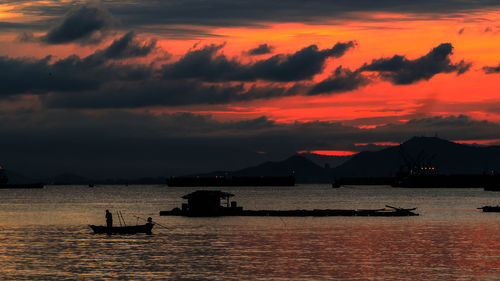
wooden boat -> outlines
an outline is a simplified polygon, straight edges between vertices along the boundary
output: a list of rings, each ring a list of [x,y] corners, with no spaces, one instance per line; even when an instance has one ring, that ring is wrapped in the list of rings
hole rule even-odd
[[[500,212],[500,206],[484,206],[476,209],[482,209],[483,212]]]
[[[152,234],[152,229],[154,225],[153,223],[148,223],[143,225],[127,226],[116,226],[109,228],[106,226],[101,226],[89,225],[89,227],[93,230],[95,234],[135,234],[139,233]]]

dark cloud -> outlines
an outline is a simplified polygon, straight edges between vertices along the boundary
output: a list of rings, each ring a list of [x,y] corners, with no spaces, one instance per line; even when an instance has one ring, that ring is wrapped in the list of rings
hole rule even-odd
[[[500,73],[500,64],[497,66],[487,66],[483,67],[483,71],[487,74],[491,74]]]
[[[148,42],[140,42],[136,37],[135,33],[131,32],[128,32],[121,37],[115,40],[106,48],[102,50],[98,50],[84,59],[88,62],[92,62],[95,64],[101,64],[106,62],[110,60],[116,60],[139,57],[144,57],[149,55],[155,50],[156,46],[156,40],[151,40]]]
[[[36,93],[46,92],[51,90],[58,91],[72,90],[93,89],[97,87],[96,83],[84,78],[86,72],[82,69],[75,66],[79,64],[79,59],[72,57],[59,61],[54,64],[50,63],[51,57],[49,56],[43,59],[16,59],[4,57],[0,57],[0,76],[4,77],[4,82],[0,84],[0,92],[3,96],[15,94]]]
[[[340,65],[328,78],[324,80],[313,86],[309,92],[310,95],[322,94],[327,93],[334,93],[351,91],[356,89],[369,83],[369,79],[361,74],[359,71],[352,71],[348,69],[343,68]]]
[[[74,55],[69,57],[52,62],[52,57],[48,56],[42,59],[33,59],[0,57],[0,76],[4,78],[2,83],[0,83],[0,96],[20,94],[45,94],[52,91],[76,92],[87,90],[97,90],[101,84],[119,80],[126,81],[130,81],[143,80],[151,74],[151,69],[148,67],[128,65],[113,64],[109,64],[93,55],[83,59]]]
[[[35,37],[35,35],[33,33],[25,31],[20,34],[19,35],[17,39],[21,42],[38,42],[39,40],[39,38]]]
[[[103,55],[107,58],[114,59],[120,59],[136,57],[143,57],[149,55],[154,49],[156,45],[156,40],[153,40],[147,43],[143,44],[136,40],[134,32],[129,32],[119,39],[115,40],[110,46],[103,51]]]
[[[355,44],[353,42],[339,43],[328,49],[320,50],[314,45],[304,48],[293,54],[287,55],[280,54],[264,60],[260,60],[250,64],[242,64],[217,53],[223,45],[211,45],[187,53],[183,58],[158,70],[152,65],[132,64],[115,62],[116,60],[149,55],[155,49],[155,41],[143,43],[136,39],[133,33],[127,33],[110,44],[107,48],[96,51],[87,57],[81,58],[75,55],[57,60],[50,56],[42,59],[36,59],[0,57],[0,75],[6,79],[0,86],[3,98],[14,95],[33,94],[40,95],[44,105],[49,107],[66,108],[133,108],[162,105],[169,106],[200,104],[219,104],[308,94],[308,86],[297,83],[290,85],[284,85],[279,83],[255,84],[245,82],[259,79],[274,81],[292,81],[310,78],[314,75],[320,73],[327,58],[341,56]],[[357,80],[351,72],[338,69],[336,80],[345,79]],[[232,82],[239,80],[243,81],[237,85]],[[213,85],[212,81],[223,81]],[[348,86],[344,85],[344,90],[349,90]]]
[[[315,23],[327,21],[341,24],[353,19],[357,20],[376,21],[381,19],[366,18],[366,12],[390,12],[410,14],[412,18],[437,19],[444,16],[463,17],[469,11],[476,11],[482,9],[498,8],[500,4],[494,0],[465,1],[461,0],[422,0],[417,2],[410,0],[382,0],[378,1],[366,0],[313,0],[309,1],[297,0],[271,2],[262,0],[249,1],[237,0],[188,0],[168,1],[148,0],[140,1],[140,6],[133,0],[122,1],[107,0],[103,1],[108,9],[119,22],[116,27],[126,31],[132,29],[142,31],[151,30],[152,26],[160,28],[170,27],[165,35],[174,37],[187,36],[197,37],[211,34],[197,27],[218,26],[260,26],[264,23],[299,22],[306,23]],[[38,19],[40,15],[45,18],[60,17],[74,6],[74,2],[51,1],[50,5],[44,2],[21,6],[15,10]],[[13,27],[19,30],[33,29],[44,30],[50,27],[51,22],[46,20],[39,20],[25,24]],[[179,32],[174,29],[180,26],[190,26],[194,28]],[[8,0],[3,2],[18,4],[17,0]]]
[[[414,60],[408,60],[405,56],[396,55],[391,58],[374,59],[370,64],[366,64],[361,67],[359,71],[378,71],[382,79],[390,81],[395,84],[411,84],[423,80],[428,80],[438,73],[448,73],[455,72],[459,75],[469,70],[471,63],[463,61],[463,60],[456,64],[452,63],[449,57],[452,53],[453,46],[449,43],[444,43],[434,48],[426,55]]]
[[[297,86],[289,88],[272,85],[266,86],[257,86],[253,85],[246,88],[244,84],[233,85],[229,84],[224,84],[216,85],[206,84],[196,81],[188,81],[182,80],[178,81],[174,81],[149,80],[145,79],[137,82],[126,82],[109,83],[97,90],[87,91],[82,91],[78,93],[55,93],[42,97],[43,104],[47,107],[59,108],[136,108],[154,106],[176,106],[202,104],[224,104],[232,102],[238,102],[298,95],[308,91],[305,87]]]
[[[306,47],[292,54],[281,54],[246,64],[241,63],[235,59],[228,59],[221,51],[224,45],[210,45],[190,51],[177,61],[158,68],[159,60],[150,64],[132,64],[120,61],[124,59],[150,55],[155,49],[155,41],[141,42],[131,31],[112,42],[109,46],[83,58],[74,55],[57,60],[50,56],[42,59],[35,59],[0,57],[0,76],[5,77],[5,82],[0,84],[0,98],[7,98],[17,95],[34,94],[39,96],[43,106],[50,108],[90,108],[94,109],[117,108],[137,108],[159,106],[179,106],[203,104],[220,104],[303,95],[329,94],[352,91],[373,82],[368,76],[363,75],[362,71],[378,71],[383,79],[389,80],[396,84],[406,84],[424,79],[429,79],[437,73],[456,72],[460,74],[468,69],[469,65],[464,63],[452,64],[449,59],[451,44],[442,44],[421,58],[409,60],[402,56],[395,56],[389,59],[379,59],[354,71],[339,67],[326,79],[315,84],[310,81],[302,81],[322,72],[326,59],[333,57],[339,57],[356,44],[352,41],[345,43],[337,43],[332,48],[320,50],[314,45]]]
[[[364,148],[354,147],[354,143],[402,142],[416,135],[433,136],[437,131],[441,137],[448,139],[499,139],[500,125],[485,121],[476,121],[465,116],[436,117],[412,120],[406,123],[391,124],[368,130],[364,130],[334,122],[297,122],[288,124],[278,123],[263,117],[242,121],[221,122],[210,117],[185,113],[157,115],[122,111],[84,112],[73,110],[44,110],[30,112],[0,113],[0,152],[3,166],[26,175],[45,177],[64,172],[69,172],[94,177],[131,177],[176,175],[217,170],[232,170],[270,160],[280,160],[300,150],[358,150]],[[266,152],[261,155],[257,151]]]
[[[143,81],[150,77],[154,72],[151,66],[147,65],[121,64],[114,63],[114,61],[123,59],[148,56],[156,49],[156,40],[143,43],[138,40],[133,32],[129,32],[113,41],[106,49],[98,50],[84,58],[74,55],[56,61],[51,55],[42,59],[30,58],[18,58],[0,57],[0,76],[5,77],[5,82],[0,84],[0,97],[19,94],[46,94],[50,92],[61,92],[68,93],[72,92],[97,91],[104,84],[112,84],[117,81],[129,82],[134,81]]]
[[[276,1],[272,2],[261,0],[250,1],[234,0],[215,0],[207,1],[187,0],[163,2],[163,1],[150,0],[141,2],[140,8],[136,5],[123,5],[119,2],[110,2],[108,5],[111,12],[121,19],[125,26],[147,26],[153,24],[180,25],[231,26],[254,25],[264,22],[268,23],[275,22],[297,22],[314,23],[323,21],[327,19],[336,20],[343,22],[347,19],[352,19],[355,12],[386,12],[409,13],[416,17],[440,18],[445,14],[454,14],[458,16],[465,11],[496,7],[500,5],[497,1],[491,0],[466,1],[458,0],[445,0],[441,1],[425,0],[416,2],[409,0],[383,0],[379,1],[363,0],[339,0],[335,1],[321,0],[304,1],[300,0],[292,0],[284,2]]]
[[[242,64],[234,59],[229,59],[223,54],[218,53],[224,45],[211,45],[188,52],[185,56],[175,63],[163,66],[163,75],[165,79],[179,79],[194,78],[206,81],[249,81],[262,80],[286,82],[310,79],[315,75],[321,73],[323,69],[325,61],[331,57],[338,58],[345,54],[346,51],[355,46],[353,41],[343,43],[339,42],[329,49],[319,50],[316,45],[311,45],[300,50],[293,54],[286,55],[282,54],[275,55],[267,59],[257,61],[251,64]]]
[[[112,17],[102,5],[86,5],[72,10],[67,14],[64,17],[60,23],[47,32],[48,33],[40,38],[41,41],[50,44],[63,44],[77,42],[80,44],[92,44],[100,42],[104,37],[107,30],[111,27]]]
[[[408,139],[410,135],[433,136],[438,133],[441,138],[456,140],[485,139],[496,139],[500,136],[494,131],[500,128],[500,124],[491,122],[484,120],[475,120],[465,115],[457,115],[444,117],[439,116],[416,119],[412,119],[403,125],[391,124],[380,128],[380,132],[385,134],[390,132],[397,135],[396,130],[399,130],[400,134]]]
[[[260,44],[258,47],[251,49],[246,52],[247,54],[252,56],[259,55],[268,54],[273,52],[274,48],[273,46],[266,44]]]
[[[14,30],[32,29],[36,28],[36,25],[31,24],[21,23],[8,22],[0,21],[0,27],[2,31],[12,30],[16,31]]]

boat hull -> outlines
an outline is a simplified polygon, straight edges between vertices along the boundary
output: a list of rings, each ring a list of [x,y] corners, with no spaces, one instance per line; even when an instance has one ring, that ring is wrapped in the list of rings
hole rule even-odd
[[[93,230],[95,234],[135,234],[140,233],[151,234],[154,224],[144,224],[146,225],[124,226],[117,227],[119,226],[117,226],[109,228],[106,226],[101,226],[89,225],[89,227]]]

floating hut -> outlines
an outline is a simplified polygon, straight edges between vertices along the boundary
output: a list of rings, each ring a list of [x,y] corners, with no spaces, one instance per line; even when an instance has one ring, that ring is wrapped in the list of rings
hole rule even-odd
[[[183,203],[181,209],[175,208],[170,211],[160,211],[161,216],[173,215],[199,217],[209,217],[231,215],[235,215],[243,211],[243,207],[238,207],[235,201],[230,202],[229,199],[235,195],[233,194],[216,190],[199,190],[183,196],[181,198],[188,200],[187,203]]]

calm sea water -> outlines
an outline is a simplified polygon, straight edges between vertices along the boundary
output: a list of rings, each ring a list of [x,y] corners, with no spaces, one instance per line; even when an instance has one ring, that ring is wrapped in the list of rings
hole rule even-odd
[[[81,186],[50,186],[40,190],[0,190],[0,280],[342,280],[500,280],[500,213],[481,213],[476,208],[485,205],[500,205],[500,192],[486,192],[480,189],[395,189],[388,187],[357,187],[333,189],[326,185],[301,185],[293,187],[261,187],[223,188],[237,195],[233,198],[246,209],[382,208],[386,204],[407,207],[418,207],[419,217],[392,218],[374,217],[324,217],[318,218],[238,217],[203,218],[159,217],[157,212],[179,206],[184,201],[179,197],[194,190],[193,188],[174,188],[163,186],[100,186],[93,188]],[[136,217],[146,218],[150,215],[157,224],[152,235],[93,235],[87,224],[105,224],[104,209],[121,210],[128,225],[145,223]]]

